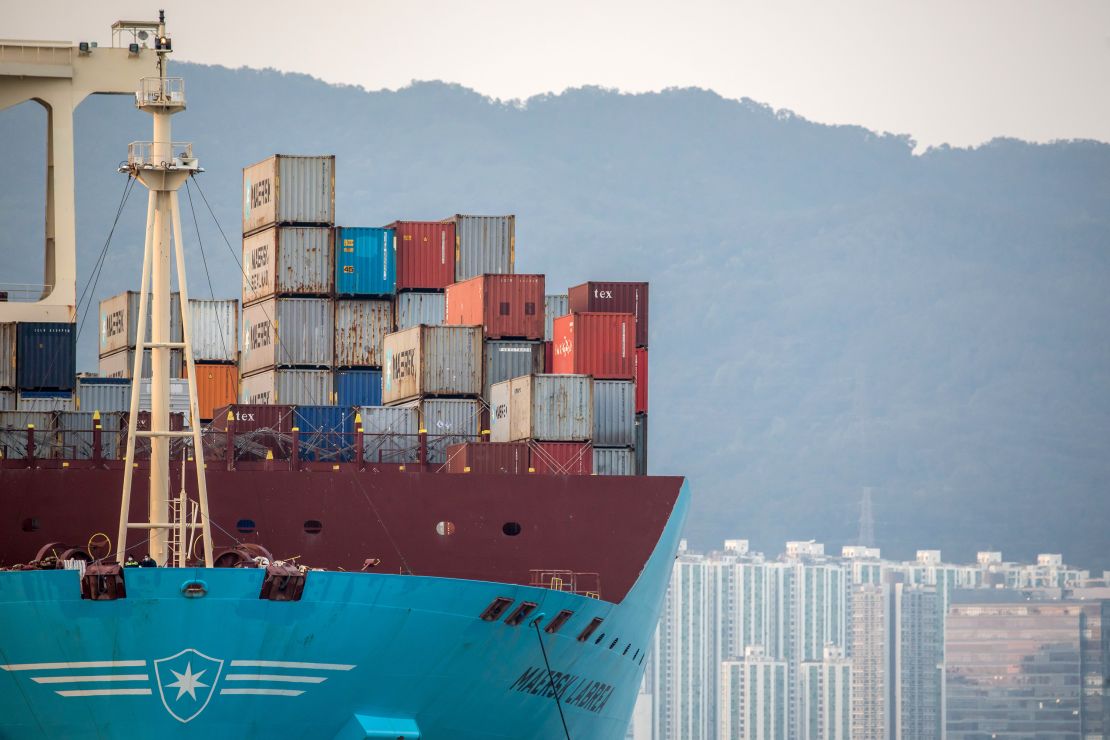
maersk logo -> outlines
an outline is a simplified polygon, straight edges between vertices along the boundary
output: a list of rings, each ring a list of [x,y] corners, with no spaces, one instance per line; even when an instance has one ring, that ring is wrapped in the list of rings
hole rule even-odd
[[[215,697],[263,696],[292,698],[300,696],[338,673],[351,671],[358,666],[349,664],[259,660],[225,660],[208,656],[192,647],[170,656],[154,660],[119,660],[14,664],[0,665],[3,671],[26,674],[32,683],[48,688],[61,698],[122,697],[141,697],[138,702],[149,701],[156,693],[167,713],[180,723],[187,723],[201,715]]]
[[[243,210],[245,218],[249,218],[251,210],[251,188],[252,184],[250,180],[246,179],[244,183],[244,197]]]

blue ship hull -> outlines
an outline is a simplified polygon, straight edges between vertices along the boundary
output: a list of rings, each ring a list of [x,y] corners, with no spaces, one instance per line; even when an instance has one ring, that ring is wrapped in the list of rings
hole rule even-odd
[[[371,573],[309,572],[301,601],[277,602],[259,599],[264,572],[258,569],[127,569],[126,598],[114,601],[81,600],[75,571],[0,572],[0,737],[7,738],[285,738],[565,738],[552,687],[555,682],[570,738],[622,738],[628,725],[688,505],[689,491],[684,484],[664,532],[631,591],[618,605],[557,590],[490,582]],[[479,618],[498,596],[521,603],[536,602],[538,608],[518,626]],[[536,629],[531,622],[542,611],[541,628],[563,609],[574,614],[554,635]],[[202,581],[207,595],[187,599],[182,585]],[[577,638],[594,617],[604,620],[587,640]],[[541,635],[552,673],[548,673],[540,643]]]

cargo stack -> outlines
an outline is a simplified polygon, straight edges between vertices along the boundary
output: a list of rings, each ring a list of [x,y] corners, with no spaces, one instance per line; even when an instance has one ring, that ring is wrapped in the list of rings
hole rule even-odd
[[[335,355],[334,246],[334,156],[302,156],[276,155],[243,169],[243,275],[242,346],[239,361],[239,402],[250,404],[327,404],[332,398],[332,370]]]
[[[198,409],[201,421],[206,422],[212,420],[215,409],[237,402],[238,397],[239,373],[238,366],[239,354],[238,337],[240,317],[238,300],[233,299],[189,299],[189,322],[192,348],[197,377]],[[183,367],[183,377],[188,377],[187,367]]]
[[[589,375],[567,374],[532,374],[493,384],[491,391],[491,444],[525,443],[529,450],[530,469],[536,473],[559,474],[590,474],[593,469],[593,438],[595,401],[595,382]]]
[[[454,222],[397,221],[386,227],[393,230],[396,238],[396,292],[394,304],[394,329],[400,331],[420,325],[439,325],[443,323],[444,311],[444,290],[455,281],[456,259],[456,231]]]
[[[99,302],[99,377],[132,379],[137,338],[140,291],[126,291]],[[170,299],[170,342],[183,342],[182,318],[179,293],[173,292]],[[170,349],[170,377],[183,378],[183,349]],[[151,352],[143,352],[141,376],[148,379],[151,375]],[[147,324],[144,341],[149,342],[151,338],[152,300],[148,293]]]
[[[37,448],[36,456],[49,457],[53,455],[51,447],[55,442],[54,423],[56,412],[72,410],[74,406],[74,390],[76,382],[76,333],[74,324],[45,322],[0,323],[0,456],[7,458],[25,455],[29,427]]]
[[[17,349],[17,324],[13,322],[0,323],[0,412],[9,411],[14,411],[16,407]]]
[[[336,227],[335,232],[335,322],[334,352],[335,356],[334,401],[339,407],[378,406],[381,402],[381,373],[384,337],[393,330],[393,298],[396,293],[397,236],[394,228],[350,227]]]
[[[545,295],[545,328],[544,339],[545,363],[543,373],[553,373],[553,323],[555,318],[564,316],[569,313],[568,302],[568,296],[564,294]]]

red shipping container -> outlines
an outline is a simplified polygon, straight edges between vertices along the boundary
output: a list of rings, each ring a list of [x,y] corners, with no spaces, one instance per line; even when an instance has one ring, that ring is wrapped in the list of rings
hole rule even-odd
[[[274,460],[289,459],[292,449],[291,438],[293,422],[293,406],[273,404],[232,404],[214,410],[209,429],[225,432],[231,424],[235,434],[236,460],[265,460],[267,451],[272,452]],[[232,419],[228,418],[230,412]]]
[[[447,473],[484,473],[527,474],[529,466],[529,452],[527,443],[466,443],[449,445],[447,455]]]
[[[566,316],[556,318],[553,323],[553,372],[559,374],[588,374],[597,379],[616,379],[633,380],[635,376],[635,353],[633,344],[635,321],[634,315],[621,313],[573,313]]]
[[[442,290],[455,281],[455,224],[451,222],[431,222],[397,221],[386,227],[395,229],[397,243],[396,266],[396,286],[398,290]]]
[[[563,475],[592,475],[593,448],[590,442],[531,442],[530,446],[531,456],[531,467],[535,473]]]
[[[118,452],[120,460],[125,458],[129,428],[129,412],[122,412],[120,416],[120,432],[118,442]],[[151,438],[136,437],[135,459],[150,459]],[[169,431],[185,431],[185,414],[180,412],[170,412],[169,417]],[[151,427],[151,411],[139,411],[136,425],[137,431],[149,431]],[[171,439],[171,455],[179,453],[185,442],[179,439]]]
[[[544,317],[544,301],[545,279],[543,275],[487,274],[447,286],[445,298],[445,323],[449,325],[481,325],[486,339],[506,339],[543,340],[545,332]]]
[[[570,312],[632,313],[636,318],[636,331],[635,346],[640,347],[648,347],[649,309],[648,295],[649,291],[649,284],[645,282],[611,282],[592,281],[568,289],[568,304]]]
[[[553,367],[553,342],[549,340],[544,342],[545,348],[545,355],[544,374],[551,374],[554,372]]]
[[[648,407],[648,352],[646,347],[640,347],[635,350],[635,413],[639,414],[647,413]]]

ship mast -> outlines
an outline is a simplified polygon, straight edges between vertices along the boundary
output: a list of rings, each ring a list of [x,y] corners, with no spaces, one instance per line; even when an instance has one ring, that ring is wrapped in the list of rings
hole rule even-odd
[[[153,140],[130,143],[127,164],[119,169],[135,177],[149,190],[146,228],[123,486],[118,536],[117,561],[125,562],[128,530],[149,530],[148,552],[159,565],[169,565],[169,542],[178,522],[170,521],[170,443],[173,438],[192,438],[206,567],[213,567],[213,557],[194,364],[180,216],[177,191],[187,178],[202,171],[189,143],[171,141],[171,116],[185,109],[184,79],[166,76],[167,56],[172,50],[172,41],[166,31],[164,11],[159,12],[154,41],[160,75],[141,79],[135,106],[153,116]],[[171,354],[175,349],[183,350],[188,375],[189,405],[189,431],[170,430],[169,389]],[[136,438],[151,439],[148,521],[134,524],[129,518]],[[148,430],[138,430],[139,403],[143,362],[147,350],[151,352],[150,423]],[[170,336],[171,296],[171,242],[175,256],[184,341],[177,342]],[[190,546],[180,541],[174,553],[175,565],[184,568]],[[148,319],[150,326],[150,341],[146,340]]]

